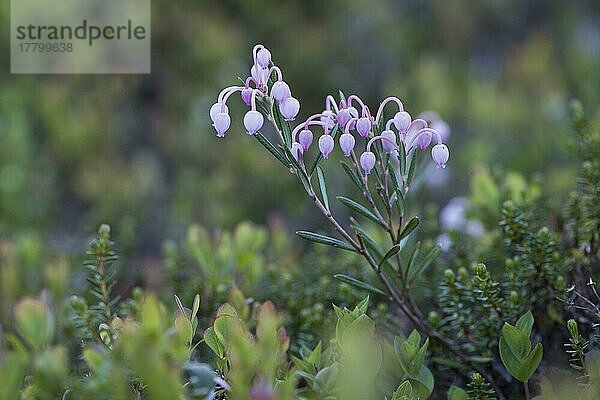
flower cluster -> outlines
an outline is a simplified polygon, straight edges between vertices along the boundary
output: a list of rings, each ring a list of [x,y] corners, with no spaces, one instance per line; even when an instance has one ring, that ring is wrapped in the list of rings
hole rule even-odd
[[[406,156],[418,148],[425,151],[435,139],[435,143],[431,149],[431,155],[438,168],[445,168],[449,155],[448,147],[443,143],[443,135],[437,130],[430,126],[425,118],[418,117],[414,119],[405,109],[401,100],[396,97],[389,97],[382,101],[374,117],[368,106],[356,94],[346,98],[341,95],[339,101],[329,94],[325,102],[325,109],[320,113],[312,115],[292,130],[290,152],[298,162],[303,163],[304,156],[312,146],[314,136],[311,128],[317,127],[323,132],[318,140],[318,148],[323,158],[327,159],[335,147],[335,133],[341,132],[337,140],[342,153],[347,157],[353,154],[358,139],[363,139],[365,143],[364,150],[359,158],[360,167],[369,175],[378,160],[372,149],[373,145],[379,141],[384,152],[397,158],[402,144]],[[233,93],[240,91],[242,99],[250,109],[244,117],[244,125],[248,135],[254,135],[263,127],[264,117],[257,109],[257,100],[263,103],[269,112],[268,119],[274,121],[274,105],[277,105],[280,114],[285,121],[293,121],[300,110],[300,103],[292,96],[289,85],[283,80],[281,70],[272,63],[271,54],[263,45],[256,45],[253,50],[253,65],[244,86],[231,86],[222,90],[217,101],[210,109],[210,115],[218,137],[223,137],[230,126],[231,122],[226,102]],[[388,104],[395,105],[397,110],[393,116],[386,120],[384,116],[384,110]],[[437,124],[447,130],[447,125],[439,119]],[[276,80],[271,80],[274,73]]]
[[[251,109],[244,115],[244,127],[249,135],[254,135],[261,129],[264,123],[264,117],[256,108],[257,98],[269,105],[276,103],[282,116],[288,121],[293,121],[300,109],[300,104],[298,100],[291,96],[290,86],[283,80],[281,69],[273,64],[270,51],[261,45],[256,45],[253,50],[253,65],[250,71],[250,75],[245,80],[244,86],[231,86],[224,89],[220,92],[217,102],[210,108],[210,116],[218,137],[224,137],[231,124],[228,108],[226,104],[229,97],[236,92],[241,92],[242,101]],[[277,79],[269,89],[270,77],[276,72]]]

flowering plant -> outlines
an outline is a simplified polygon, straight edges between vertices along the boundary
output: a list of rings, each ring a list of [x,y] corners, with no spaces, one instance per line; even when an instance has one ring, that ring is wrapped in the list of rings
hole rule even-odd
[[[341,238],[337,238],[313,232],[301,231],[296,233],[306,239],[359,254],[374,271],[384,289],[341,273],[335,277],[355,286],[388,297],[415,326],[430,337],[435,339],[460,360],[496,386],[492,376],[451,340],[437,332],[426,320],[411,294],[411,284],[433,261],[439,253],[439,246],[432,247],[421,258],[419,244],[412,249],[406,249],[407,240],[420,223],[418,217],[407,218],[407,197],[413,181],[419,152],[426,149],[435,141],[431,149],[431,156],[438,168],[445,168],[449,158],[449,149],[443,142],[443,135],[424,118],[412,118],[398,97],[388,97],[381,102],[376,112],[372,112],[359,96],[354,94],[347,97],[340,91],[338,101],[331,95],[326,96],[324,110],[309,117],[294,127],[289,124],[296,119],[300,109],[300,102],[292,96],[289,85],[284,81],[281,69],[274,64],[269,50],[259,44],[254,47],[252,53],[253,64],[243,86],[230,86],[221,91],[209,114],[218,137],[224,137],[231,124],[227,102],[233,93],[240,92],[242,101],[251,109],[244,115],[244,125],[247,134],[255,137],[259,143],[296,176],[311,200]],[[327,183],[321,163],[329,158],[335,147],[336,138],[343,156],[350,161],[341,161],[342,168],[362,194],[367,205],[346,196],[336,196],[339,202],[384,231],[388,238],[385,243],[375,240],[364,225],[352,216],[349,230],[334,215],[330,204]],[[274,126],[279,143],[275,144],[261,132],[265,117]],[[310,157],[314,126],[323,132],[318,140],[318,153]],[[386,120],[386,109],[389,104],[396,107],[395,113]],[[357,139],[363,142],[357,146]],[[314,189],[318,186],[320,194]]]

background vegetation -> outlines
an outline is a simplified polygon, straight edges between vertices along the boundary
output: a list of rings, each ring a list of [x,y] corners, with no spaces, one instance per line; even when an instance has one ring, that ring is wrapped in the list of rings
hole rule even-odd
[[[173,312],[175,292],[189,308],[196,293],[201,293],[199,327],[209,327],[218,306],[230,296],[233,283],[249,298],[273,301],[290,336],[290,352],[295,355],[304,344],[313,348],[319,339],[331,335],[337,322],[331,303],[353,308],[365,294],[332,278],[342,271],[368,280],[372,278],[354,256],[308,245],[291,234],[298,229],[326,230],[298,188],[298,182],[244,134],[240,118],[234,120],[228,140],[216,140],[207,111],[221,88],[248,74],[250,49],[257,42],[268,46],[301,104],[300,119],[322,109],[325,96],[342,88],[347,94],[357,93],[371,105],[388,95],[398,95],[412,114],[435,109],[451,127],[451,159],[445,171],[427,171],[412,201],[423,222],[418,233],[426,245],[454,242],[431,269],[430,279],[417,281],[417,302],[438,298],[441,308],[423,307],[443,320],[454,306],[446,290],[454,279],[487,279],[483,272],[469,269],[474,262],[485,262],[492,274],[504,273],[505,260],[523,255],[503,245],[518,228],[514,221],[522,210],[529,222],[528,241],[556,242],[556,251],[577,247],[571,241],[575,216],[563,211],[587,157],[577,148],[569,103],[579,98],[593,127],[600,114],[600,6],[595,1],[439,0],[309,1],[152,1],[152,74],[143,76],[93,75],[22,76],[9,74],[9,57],[0,58],[0,324],[5,328],[14,324],[14,306],[22,296],[44,294],[66,301],[54,312],[59,327],[63,317],[66,333],[60,343],[86,336],[70,324],[71,294],[82,295],[88,287],[84,252],[101,222],[110,224],[120,258],[115,269],[119,279],[113,291],[125,299],[134,299],[135,286],[152,290]],[[544,293],[530,301],[537,325],[547,311],[553,321],[540,330],[559,352],[566,337],[560,301],[547,310],[545,301],[556,293]],[[592,274],[570,274],[563,253],[547,261],[550,286],[583,283]],[[382,298],[373,297],[369,314],[381,329],[396,334],[405,327]],[[352,190],[350,181],[332,171],[330,180],[340,191]],[[9,5],[0,4],[0,22],[9,25]],[[468,383],[447,376],[438,380],[441,386]],[[495,343],[477,343],[477,352],[495,351]],[[455,224],[457,212],[480,225]],[[6,34],[0,40],[0,54],[10,54]],[[510,308],[511,324],[527,310]],[[429,355],[442,358],[442,351],[433,344]],[[546,368],[565,362],[561,352]],[[164,357],[187,358],[175,349]],[[572,264],[586,265],[574,251]],[[506,209],[505,200],[512,200],[518,210]],[[445,367],[436,364],[433,372],[445,374]],[[551,238],[537,230],[549,226]],[[444,274],[446,267],[454,270],[456,278]],[[470,304],[469,312],[477,313],[478,304]],[[134,300],[128,312],[136,316]],[[456,326],[439,326],[454,333]],[[564,331],[552,336],[559,324]],[[241,115],[241,106],[231,113]]]

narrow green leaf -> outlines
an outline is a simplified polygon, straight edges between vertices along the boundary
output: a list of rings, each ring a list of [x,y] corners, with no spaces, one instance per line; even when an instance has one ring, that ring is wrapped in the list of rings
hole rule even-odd
[[[275,106],[274,105],[273,110],[274,122],[279,129],[283,136],[286,147],[290,148],[292,143],[291,129],[288,122],[283,117],[280,112],[279,107]]]
[[[399,154],[400,172],[403,177],[406,173],[406,150],[403,141],[400,141],[399,146]]]
[[[401,186],[401,181],[399,180],[393,164],[388,160],[388,169],[390,173],[390,177],[394,186],[394,190],[395,194],[403,195],[403,189]]]
[[[360,225],[355,219],[351,217],[352,227],[355,232],[364,240],[366,246],[370,252],[374,252],[378,257],[383,257],[384,253],[380,246],[377,243]]]
[[[350,285],[359,289],[365,290],[382,296],[386,296],[385,292],[365,282],[359,280],[348,275],[342,274],[337,274],[333,277]]]
[[[399,252],[401,248],[400,244],[395,244],[395,245],[391,247],[378,264],[379,268],[390,258]]]
[[[357,251],[350,244],[344,241],[324,235],[312,232],[306,231],[297,231],[296,234],[308,240],[318,243],[350,251]]]
[[[290,164],[279,150],[262,134],[258,131],[254,136],[271,154],[287,168],[290,168]]]
[[[201,299],[199,294],[196,294],[194,298],[192,310],[192,318],[194,318],[196,317],[199,310],[200,306]]]
[[[411,187],[410,186],[414,177],[414,174],[416,166],[418,153],[417,149],[415,149],[411,157],[409,169],[407,178],[406,183],[407,181],[407,187]]]
[[[354,170],[350,165],[343,161],[341,161],[341,164],[344,170],[349,177],[357,188],[362,192],[362,184],[358,176]]]
[[[304,170],[304,166],[294,157],[289,148],[284,146],[282,148],[284,152],[286,157],[289,161],[294,169],[295,169],[302,172],[302,174]]]
[[[343,204],[354,211],[385,227],[385,223],[382,221],[374,214],[365,207],[359,203],[353,200],[343,196],[337,196],[337,199]]]
[[[407,223],[401,232],[400,237],[399,235],[399,240],[402,240],[408,236],[419,224],[419,218],[415,216]]]
[[[440,246],[436,244],[436,245],[432,247],[430,251],[427,253],[422,261],[416,265],[412,267],[410,273],[407,277],[408,283],[410,284],[414,278],[420,275],[422,271],[423,271],[436,259],[439,254],[441,250]]]
[[[282,147],[287,157],[291,162],[294,169],[295,169],[296,175],[302,184],[306,192],[310,193],[312,190],[309,180],[305,173],[303,166],[294,158],[291,152],[287,147]]]
[[[325,179],[324,174],[320,166],[317,166],[317,175],[319,183],[320,190],[325,206],[328,210],[330,209]]]
[[[415,262],[418,257],[420,253],[420,250],[421,242],[418,242],[413,251],[406,266],[405,273],[403,275],[407,277],[411,275],[411,271]]]

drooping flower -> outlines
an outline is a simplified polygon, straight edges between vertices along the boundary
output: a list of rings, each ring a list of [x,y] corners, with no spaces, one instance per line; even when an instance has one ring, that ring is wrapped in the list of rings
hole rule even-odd
[[[217,114],[223,112],[227,114],[229,111],[227,105],[222,103],[217,102],[211,106],[209,113],[210,117],[214,124],[214,122]]]
[[[347,108],[343,108],[338,112],[337,117],[338,123],[341,128],[345,128],[346,125],[352,117],[351,118],[350,112]]]
[[[360,118],[359,118],[357,122],[356,123],[356,129],[360,136],[364,138],[365,137],[367,137],[371,130],[372,125],[371,121],[369,117],[364,116]]]
[[[269,76],[269,70],[268,68],[264,68],[256,64],[252,66],[251,71],[251,76],[255,81],[259,85],[264,87],[267,83]]]
[[[271,94],[278,104],[282,103],[285,100],[291,96],[291,91],[288,84],[281,80],[277,80],[273,85],[271,89]]]
[[[302,147],[304,151],[308,151],[308,150],[312,143],[313,139],[313,134],[310,130],[306,129],[303,130],[299,132],[298,141]]]
[[[449,151],[446,145],[442,143],[443,144],[437,144],[432,147],[431,154],[434,161],[437,164],[438,168],[445,168],[447,162],[449,158]]]
[[[324,126],[328,129],[332,129],[335,125],[334,114],[331,110],[324,110],[321,114],[320,121],[326,125]]]
[[[351,153],[354,148],[355,144],[355,140],[351,133],[345,133],[340,136],[339,141],[340,147],[344,155],[344,156],[348,157]]]
[[[250,110],[245,114],[244,119],[244,125],[246,129],[248,135],[252,135],[256,134],[262,127],[264,122],[264,118],[262,114],[255,110]]]
[[[425,132],[419,135],[418,139],[418,143],[421,150],[423,150],[427,148],[431,143],[432,139],[432,133],[428,131]]]
[[[266,68],[268,67],[271,60],[271,54],[269,50],[263,47],[263,48],[259,50],[256,56],[256,61],[262,68]]]
[[[411,124],[412,119],[409,113],[405,111],[400,111],[395,114],[395,115],[393,119],[394,124],[400,134],[406,134]]]
[[[386,139],[382,140],[382,146],[385,152],[389,154],[396,150],[397,146],[396,136],[394,132],[391,130],[386,130],[381,133],[381,135]]]
[[[298,113],[300,108],[300,104],[298,100],[292,97],[288,97],[278,105],[281,113],[284,117],[286,121],[293,121]]]
[[[217,133],[218,138],[219,137],[224,137],[226,132],[229,128],[231,124],[231,119],[229,115],[224,112],[220,112],[215,115],[215,116],[213,125]]]
[[[241,97],[245,104],[250,107],[251,105],[251,101],[252,97],[253,89],[249,87],[245,87],[247,88],[242,89],[241,93]]]
[[[365,172],[366,174],[370,174],[371,171],[375,165],[376,161],[376,158],[374,153],[370,151],[366,151],[361,155],[360,160],[360,162],[361,166]]]
[[[300,143],[296,142],[294,142],[293,144],[292,142],[291,152],[294,157],[298,162],[302,162],[302,156],[304,151],[303,147]]]
[[[331,135],[325,134],[319,138],[318,146],[319,144],[319,149],[324,158],[325,158],[326,160],[333,150],[335,144],[333,139]]]

